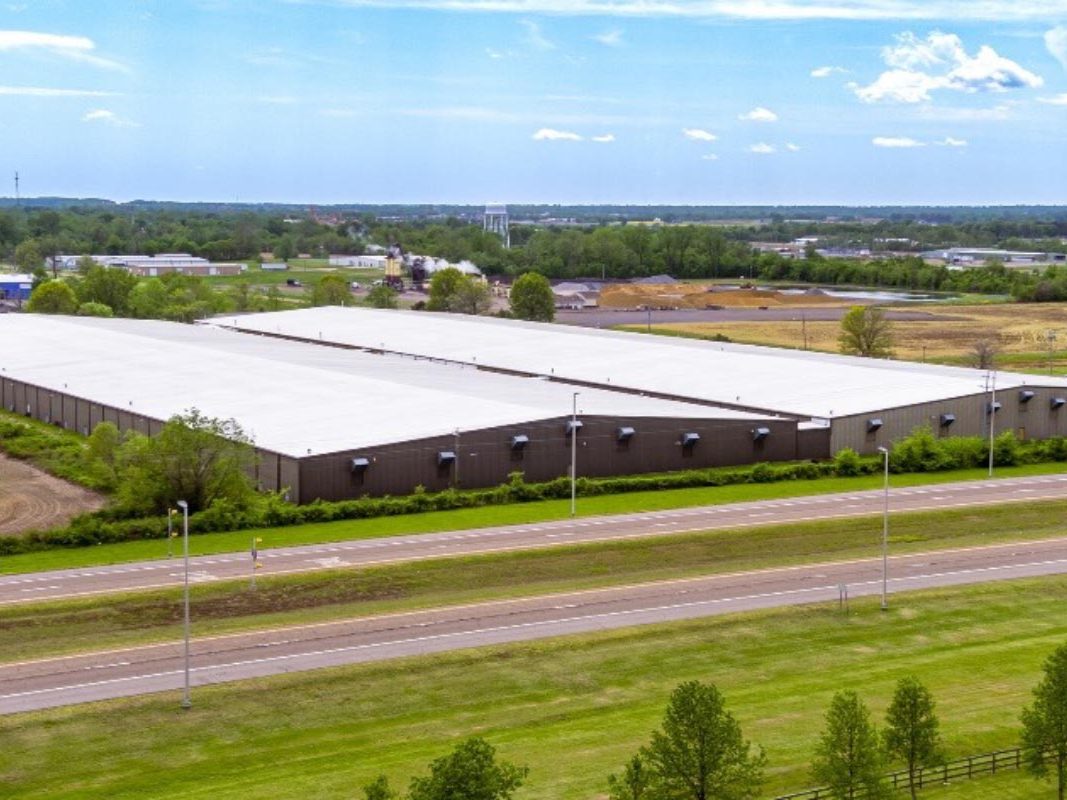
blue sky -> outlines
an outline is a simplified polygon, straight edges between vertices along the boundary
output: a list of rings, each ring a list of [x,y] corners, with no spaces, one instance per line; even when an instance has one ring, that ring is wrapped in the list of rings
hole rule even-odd
[[[1067,203],[1067,0],[317,0],[0,0],[0,194],[13,194],[10,176],[18,169],[23,194],[165,199],[303,202],[806,204],[920,204]]]

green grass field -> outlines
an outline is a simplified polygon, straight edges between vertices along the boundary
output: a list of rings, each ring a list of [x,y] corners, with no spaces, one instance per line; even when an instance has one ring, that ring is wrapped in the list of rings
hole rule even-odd
[[[191,596],[196,635],[201,636],[438,606],[740,571],[793,564],[877,556],[880,551],[880,519],[840,519],[791,525],[654,537],[648,539],[386,565],[365,568],[271,577],[268,569],[259,573],[255,592],[250,589],[248,580],[194,585]],[[123,595],[85,598],[40,604],[0,607],[0,660],[5,662],[90,649],[99,649],[178,639],[181,633],[179,588]],[[1067,501],[898,515],[891,526],[891,551],[895,554],[1067,535]]]
[[[261,530],[191,536],[190,549],[194,556],[247,550],[254,535],[263,539],[261,549],[407,534],[437,532],[564,519],[569,517],[569,500],[552,500],[529,503],[390,517],[311,524]],[[578,516],[644,512],[696,506],[874,489],[882,487],[882,476],[866,476],[642,492],[578,498]],[[0,558],[0,574],[69,568],[162,558],[168,553],[166,540],[150,540],[75,549],[59,549]],[[900,487],[986,478],[986,470],[974,469],[934,473],[891,475],[891,485]],[[1067,462],[998,468],[995,476],[1003,478],[1067,472]]]
[[[503,757],[530,766],[530,779],[518,797],[559,800],[603,797],[606,775],[619,767],[659,723],[668,693],[682,680],[697,679],[717,683],[750,740],[764,747],[770,760],[766,796],[809,787],[808,762],[831,694],[838,689],[855,688],[881,720],[896,680],[913,672],[929,685],[937,700],[949,757],[1013,746],[1018,741],[1018,717],[1048,653],[1067,639],[1067,577],[900,595],[885,614],[874,600],[855,602],[848,617],[832,606],[813,606],[672,624],[277,677],[195,690],[192,711],[181,712],[178,692],[0,718],[0,787],[11,798],[357,798],[359,787],[383,771],[399,786],[462,738],[476,734],[491,740]],[[1053,796],[1048,787],[1014,774],[922,794],[928,798]],[[1002,795],[981,789],[983,781],[1009,786]]]

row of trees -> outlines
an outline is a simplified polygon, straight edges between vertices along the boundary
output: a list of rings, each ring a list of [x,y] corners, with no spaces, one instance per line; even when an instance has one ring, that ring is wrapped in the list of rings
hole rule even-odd
[[[764,752],[746,740],[716,686],[693,681],[677,686],[670,698],[660,730],[653,731],[650,741],[629,760],[621,773],[608,777],[610,800],[747,800],[760,794],[767,760]],[[885,769],[891,761],[903,765],[912,799],[916,797],[920,770],[945,763],[939,720],[931,693],[917,678],[908,676],[898,682],[881,731],[874,726],[868,708],[854,691],[840,691],[832,698],[812,760],[812,777],[834,800],[877,799],[891,795]],[[1045,662],[1043,678],[1033,691],[1033,702],[1022,711],[1022,742],[1029,771],[1038,778],[1053,777],[1059,800],[1063,800],[1067,783],[1067,644],[1060,646]]]
[[[0,253],[13,257],[20,268],[30,272],[52,253],[133,253],[188,252],[217,260],[253,260],[268,250],[284,260],[303,252],[322,257],[330,253],[360,253],[369,243],[398,244],[406,251],[443,257],[452,261],[471,260],[488,273],[518,275],[532,270],[553,278],[597,277],[624,278],[664,273],[683,278],[743,277],[829,284],[873,285],[926,290],[1009,293],[1026,300],[1050,300],[1067,298],[1067,275],[1057,269],[1037,278],[1024,270],[1006,270],[997,264],[984,269],[953,271],[910,257],[875,261],[824,258],[790,259],[752,249],[756,241],[790,241],[801,235],[818,235],[821,245],[902,249],[925,249],[955,245],[994,246],[1064,252],[1062,221],[1018,220],[984,220],[950,226],[931,226],[911,220],[887,220],[874,224],[850,221],[816,223],[775,220],[765,225],[703,226],[592,225],[578,228],[512,227],[512,250],[504,250],[500,238],[458,218],[439,222],[380,220],[369,214],[353,215],[333,225],[308,218],[293,220],[271,213],[208,213],[140,210],[126,215],[106,208],[62,210],[0,211]]]

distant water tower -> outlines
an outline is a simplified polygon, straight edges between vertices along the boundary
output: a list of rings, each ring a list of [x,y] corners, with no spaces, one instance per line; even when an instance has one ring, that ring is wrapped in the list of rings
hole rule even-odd
[[[485,210],[483,220],[483,229],[488,232],[494,233],[500,236],[504,243],[505,248],[510,248],[509,220],[506,205],[500,204],[487,204]]]

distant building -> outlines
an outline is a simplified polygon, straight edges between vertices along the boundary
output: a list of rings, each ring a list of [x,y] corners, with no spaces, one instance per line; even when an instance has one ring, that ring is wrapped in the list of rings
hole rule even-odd
[[[510,242],[509,219],[507,208],[504,204],[488,204],[485,208],[483,219],[483,229],[488,232],[493,233],[501,237],[504,243],[504,248],[510,248]]]
[[[1032,251],[1011,251],[1002,249],[954,247],[941,250],[927,251],[920,254],[926,260],[943,262],[948,265],[963,268],[970,266],[980,266],[996,261],[1008,266],[1024,266],[1063,263],[1067,260],[1067,255],[1060,253],[1052,253]]]
[[[0,300],[16,301],[21,302],[29,299],[33,284],[33,276],[26,274],[10,274],[0,273]]]
[[[331,255],[329,258],[329,265],[334,267],[367,269],[385,269],[386,263],[386,256],[375,254],[366,254],[362,255]]]
[[[88,257],[99,266],[124,269],[135,275],[143,277],[156,277],[170,273],[204,276],[229,275],[238,275],[247,268],[244,264],[234,263],[218,263],[184,253],[164,253],[153,256],[145,255],[92,255]],[[66,255],[57,255],[54,259],[56,268],[64,270],[77,270],[78,262],[85,256]],[[53,261],[49,258],[49,267]]]

